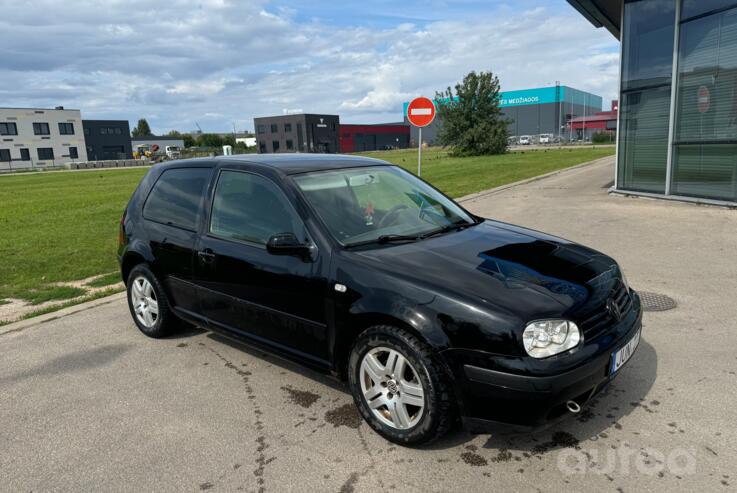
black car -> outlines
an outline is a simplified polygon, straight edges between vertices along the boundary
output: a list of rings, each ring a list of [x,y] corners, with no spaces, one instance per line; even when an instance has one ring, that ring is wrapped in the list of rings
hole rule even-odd
[[[372,428],[389,440],[406,444],[426,442],[443,434],[460,419],[471,431],[483,431],[496,424],[519,431],[545,427],[565,415],[574,414],[613,379],[637,347],[641,329],[641,301],[613,259],[589,248],[539,232],[475,216],[425,182],[398,167],[376,159],[331,155],[278,154],[185,160],[153,166],[135,191],[120,223],[119,258],[133,320],[142,332],[155,338],[169,334],[182,320],[248,342],[347,380],[359,411]]]

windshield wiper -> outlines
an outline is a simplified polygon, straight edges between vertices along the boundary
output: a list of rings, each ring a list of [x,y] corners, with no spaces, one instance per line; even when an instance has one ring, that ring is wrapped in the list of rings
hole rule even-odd
[[[391,234],[389,235],[382,235],[377,238],[376,241],[381,244],[393,242],[410,241],[416,241],[422,239],[422,235],[407,235]]]
[[[469,223],[464,221],[464,222],[451,223],[429,232],[417,235],[406,235],[396,234],[382,235],[374,239],[356,242],[345,246],[347,249],[370,244],[382,244],[398,242],[410,242],[419,241],[433,236],[463,229],[474,225],[478,223]]]
[[[417,241],[421,239],[421,235],[407,235],[391,234],[389,235],[382,235],[374,239],[362,241],[357,242],[346,245],[346,248],[352,248],[365,245],[372,244],[383,244],[397,242],[408,242]]]
[[[474,223],[469,223],[465,222],[460,222],[448,224],[437,229],[421,235],[418,239],[423,239],[442,234],[448,233],[448,232],[460,230],[473,225]]]

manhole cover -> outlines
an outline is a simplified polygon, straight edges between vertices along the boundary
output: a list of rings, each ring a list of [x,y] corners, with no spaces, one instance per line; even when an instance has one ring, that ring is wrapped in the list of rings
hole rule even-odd
[[[644,311],[667,311],[676,308],[677,304],[675,300],[665,295],[651,292],[638,292],[641,298],[642,306]]]

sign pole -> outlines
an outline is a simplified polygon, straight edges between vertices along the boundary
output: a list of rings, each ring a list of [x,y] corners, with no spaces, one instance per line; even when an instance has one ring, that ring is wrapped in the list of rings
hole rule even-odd
[[[419,97],[414,99],[408,104],[406,116],[410,124],[418,128],[418,167],[417,176],[421,176],[422,144],[422,127],[429,125],[435,119],[436,109],[434,102],[428,98],[424,97]]]
[[[418,147],[418,176],[421,176],[421,169],[422,147],[422,127],[418,127],[418,142],[419,140]]]

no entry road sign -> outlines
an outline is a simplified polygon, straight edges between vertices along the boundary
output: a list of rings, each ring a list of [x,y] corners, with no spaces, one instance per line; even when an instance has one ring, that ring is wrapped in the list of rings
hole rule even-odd
[[[703,114],[707,112],[710,107],[710,93],[709,88],[703,85],[699,87],[697,97],[698,107],[698,111]]]
[[[435,119],[436,110],[433,101],[426,97],[417,97],[409,103],[407,111],[407,118],[411,124],[417,127],[424,127],[430,124]]]

